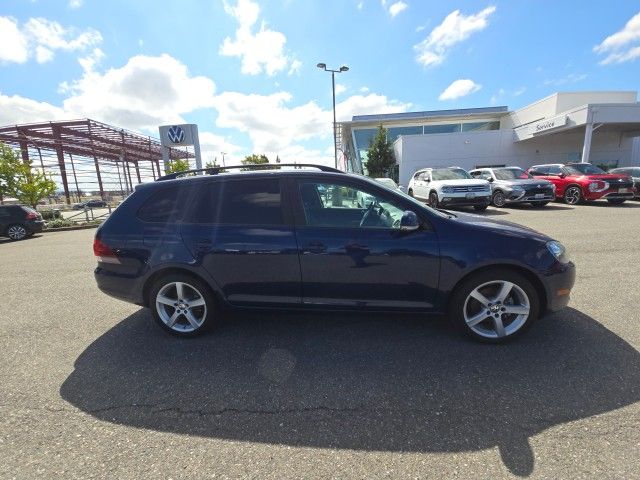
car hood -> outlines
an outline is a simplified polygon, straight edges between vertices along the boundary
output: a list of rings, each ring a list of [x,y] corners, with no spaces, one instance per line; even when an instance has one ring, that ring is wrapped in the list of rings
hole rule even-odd
[[[517,185],[521,186],[526,185],[541,185],[548,186],[552,184],[550,181],[542,179],[515,179],[511,180],[495,180],[494,184],[511,185]]]
[[[550,237],[528,227],[518,224],[506,221],[490,218],[486,216],[459,212],[446,212],[454,216],[450,220],[472,227],[509,235],[539,240],[545,242],[552,240]]]
[[[628,175],[616,174],[591,174],[589,175],[575,176],[587,180],[601,180],[610,182],[611,181],[626,181],[630,178]]]

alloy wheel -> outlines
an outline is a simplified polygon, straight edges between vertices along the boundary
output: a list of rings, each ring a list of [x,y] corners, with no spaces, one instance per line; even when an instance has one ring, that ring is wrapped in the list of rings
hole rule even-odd
[[[193,332],[202,326],[207,316],[207,308],[205,299],[201,292],[196,288],[188,283],[175,281],[168,283],[159,290],[156,296],[156,309],[160,318],[165,325],[176,332],[185,333]]]
[[[20,240],[24,239],[27,235],[27,230],[21,225],[13,225],[8,228],[8,229],[7,233],[10,239],[15,240]]]
[[[493,196],[493,204],[497,207],[503,207],[506,203],[504,195],[502,192],[498,191]]]
[[[493,339],[506,337],[512,335],[522,328],[528,320],[531,308],[529,298],[523,289],[514,283],[502,280],[497,280],[484,283],[472,290],[466,298],[463,309],[464,319],[468,327],[475,333],[483,337]]]
[[[573,187],[569,187],[565,192],[564,197],[566,203],[572,205],[574,205],[580,202],[581,198],[581,192],[579,188],[574,186]]]

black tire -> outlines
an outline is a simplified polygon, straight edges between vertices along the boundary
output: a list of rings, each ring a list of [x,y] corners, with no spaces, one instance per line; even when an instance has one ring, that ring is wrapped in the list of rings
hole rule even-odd
[[[608,202],[613,205],[619,205],[623,204],[626,200],[627,199],[607,199]]]
[[[8,238],[13,241],[17,241],[25,239],[29,236],[29,229],[21,224],[13,224],[8,226],[5,233]]]
[[[433,208],[438,208],[439,206],[439,202],[437,193],[433,191],[429,193],[428,202],[429,206]]]
[[[531,205],[533,207],[542,207],[546,206],[549,202],[550,201],[546,201],[542,202],[532,202]]]
[[[170,273],[156,280],[149,290],[149,295],[147,303],[152,313],[154,319],[162,329],[171,334],[180,337],[192,337],[197,336],[211,329],[218,321],[218,317],[219,309],[214,295],[208,285],[199,279],[191,275],[184,273]],[[193,293],[199,293],[204,300],[204,306],[206,310],[202,311],[202,307],[194,307],[187,309],[195,314],[203,317],[204,319],[199,327],[186,331],[181,331],[179,327],[184,324],[187,329],[189,324],[187,320],[186,315],[180,314],[173,328],[168,325],[162,318],[156,303],[156,299],[160,291],[171,284],[177,282],[187,284],[191,289],[184,288],[190,293],[184,295],[190,295],[193,299],[197,298]],[[175,307],[167,306],[165,311],[173,313],[177,310]]]
[[[408,194],[410,197],[414,197],[413,190],[411,189],[408,190]]]
[[[537,319],[541,310],[539,296],[535,288],[527,278],[516,271],[506,268],[490,268],[471,275],[456,287],[450,298],[449,304],[448,317],[457,330],[471,339],[485,343],[502,343],[510,341],[523,334]],[[477,300],[471,298],[467,304],[468,296],[477,288],[485,284],[489,284],[485,288],[490,290],[494,287],[490,282],[508,281],[518,286],[528,297],[529,313],[520,327],[507,335],[500,337],[483,336],[470,327],[465,320],[465,308],[470,309],[481,304],[473,305]],[[517,326],[515,317],[505,314],[498,313],[505,322],[504,328],[508,330],[511,325]],[[490,327],[493,320],[492,316],[487,316],[486,320],[478,324],[477,329],[482,331],[484,322],[492,322],[486,324]],[[507,297],[504,305],[509,306],[506,302],[511,301],[511,297]],[[519,291],[514,290],[509,295],[517,295]],[[491,295],[486,296],[490,300]]]
[[[493,194],[491,202],[494,206],[500,208],[504,207],[506,203],[506,199],[503,192],[498,190]]]
[[[564,191],[563,199],[566,204],[572,205],[576,205],[583,201],[584,197],[580,188],[576,185],[571,185],[565,189],[565,193]]]
[[[485,211],[488,207],[490,205],[476,205],[473,207],[475,211]]]

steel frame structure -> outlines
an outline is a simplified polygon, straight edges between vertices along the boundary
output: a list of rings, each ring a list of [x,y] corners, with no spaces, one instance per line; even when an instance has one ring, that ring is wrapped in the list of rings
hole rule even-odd
[[[81,197],[81,184],[85,190],[87,185],[96,185],[102,200],[109,192],[119,192],[123,196],[133,190],[134,182],[142,183],[143,179],[156,179],[163,175],[161,168],[162,150],[160,142],[156,139],[90,119],[80,119],[67,121],[57,121],[0,127],[0,141],[19,150],[24,162],[39,159],[32,164],[51,174],[62,186],[67,205],[71,203],[70,178],[74,181],[77,197]],[[170,160],[195,158],[187,149],[169,148],[169,156]],[[132,168],[136,176],[132,178]]]

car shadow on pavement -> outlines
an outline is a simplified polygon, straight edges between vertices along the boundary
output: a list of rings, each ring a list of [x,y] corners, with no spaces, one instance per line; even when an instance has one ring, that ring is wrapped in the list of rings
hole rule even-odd
[[[236,314],[214,333],[194,339],[175,339],[153,324],[150,313],[143,309],[128,317],[92,343],[76,360],[74,370],[59,389],[62,397],[71,404],[101,420],[134,427],[206,437],[297,446],[403,452],[464,452],[498,447],[503,462],[515,475],[526,476],[534,471],[534,453],[527,439],[548,428],[629,405],[640,400],[640,353],[591,317],[571,309],[545,317],[517,342],[499,346],[477,344],[454,335],[443,320],[426,321],[415,316],[287,314],[260,313]]]

